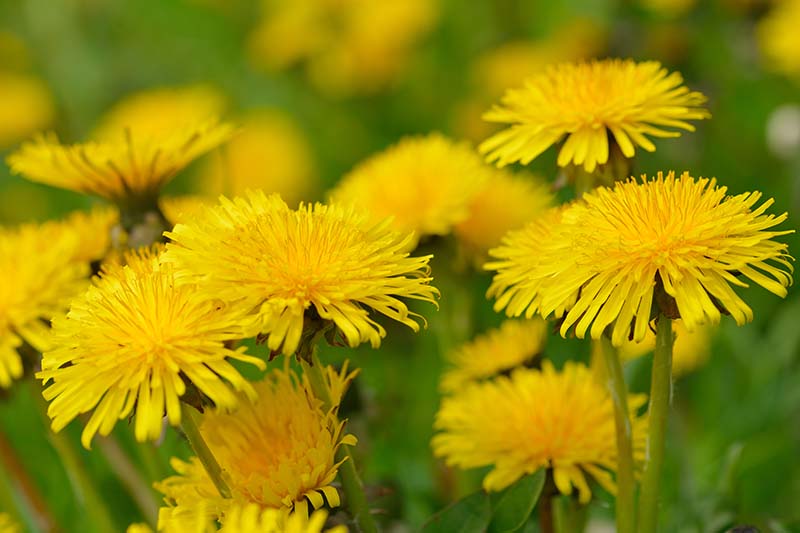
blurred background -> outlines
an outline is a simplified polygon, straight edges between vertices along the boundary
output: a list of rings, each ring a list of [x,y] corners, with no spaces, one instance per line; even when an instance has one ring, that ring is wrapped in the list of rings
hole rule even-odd
[[[800,3],[796,0],[641,0],[635,1],[407,0],[0,0],[0,157],[39,131],[55,131],[64,142],[79,142],[102,134],[103,123],[126,105],[145,98],[154,116],[199,108],[239,124],[240,132],[229,144],[195,163],[168,186],[167,193],[234,194],[250,186],[280,192],[289,203],[326,199],[326,192],[360,160],[408,135],[436,131],[477,144],[496,129],[480,117],[504,92],[551,63],[607,56],[659,61],[684,75],[687,86],[708,95],[712,119],[697,124],[698,132],[659,142],[656,153],[637,152],[634,174],[689,170],[695,176],[714,176],[734,194],[757,189],[775,200],[773,213],[791,213],[782,229],[796,228],[800,209]],[[755,524],[764,531],[800,531],[800,299],[795,288],[784,301],[757,287],[744,296],[755,310],[755,323],[739,328],[726,319],[705,344],[706,358],[676,381],[670,436],[662,531],[724,531],[736,524]],[[442,290],[441,311],[424,310],[430,327],[418,335],[392,327],[381,351],[324,349],[330,361],[352,357],[363,370],[348,406],[352,431],[359,435],[364,475],[387,530],[416,532],[429,516],[455,498],[478,488],[481,475],[454,474],[433,458],[429,447],[444,353],[502,320],[484,297],[490,275],[452,267],[454,252],[443,242],[427,242],[419,253],[435,250],[434,283]],[[41,492],[64,531],[81,531],[82,508],[31,404],[38,390],[20,383],[0,398],[0,422],[7,445],[0,452],[14,454]],[[0,225],[47,220],[92,205],[93,199],[22,180],[0,163]],[[120,530],[142,516],[100,455],[81,452],[113,505]],[[156,477],[169,473],[168,457],[189,453],[172,431],[146,471]],[[588,345],[552,337],[547,351],[552,359],[588,358]],[[598,489],[599,499],[593,503],[591,528],[612,527],[611,498]],[[644,356],[626,368],[633,390],[647,391],[650,360]],[[554,148],[529,166],[549,181],[556,180]],[[128,428],[121,427],[118,438],[141,466]],[[782,238],[796,255],[800,247],[797,234]],[[77,443],[78,423],[67,428]]]

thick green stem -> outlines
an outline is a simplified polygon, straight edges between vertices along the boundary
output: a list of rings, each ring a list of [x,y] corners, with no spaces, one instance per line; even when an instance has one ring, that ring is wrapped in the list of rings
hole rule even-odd
[[[343,461],[338,471],[346,497],[347,505],[361,533],[377,533],[377,528],[370,511],[363,485],[357,471],[353,455],[349,446],[343,444],[338,448],[335,458],[336,462]],[[323,403],[323,408],[326,412],[333,407],[329,389],[317,353],[316,346],[313,346],[311,352],[311,364],[302,358],[305,373],[317,398]]]
[[[223,471],[213,454],[200,433],[197,417],[198,413],[194,408],[182,402],[181,407],[181,428],[194,452],[203,465],[210,478],[223,498],[231,498],[231,493],[229,488],[223,478]]]
[[[118,531],[118,527],[114,523],[112,516],[94,482],[85,467],[79,453],[74,444],[65,432],[54,433],[50,428],[50,422],[47,412],[47,405],[38,387],[34,385],[30,389],[41,417],[46,427],[47,438],[57,453],[68,476],[76,496],[82,501],[89,519],[88,521],[96,526],[97,530],[104,533]]]
[[[639,533],[654,533],[657,528],[659,493],[665,448],[666,428],[671,396],[673,334],[672,329],[672,321],[661,314],[657,320],[656,344],[652,372],[649,411],[649,429],[639,508]]]
[[[612,345],[609,339],[604,337],[600,339],[601,349],[607,370],[609,391],[613,402],[616,433],[617,457],[618,457],[617,474],[616,518],[617,532],[622,533],[634,533],[636,517],[635,502],[635,488],[634,467],[632,443],[632,429],[627,398],[627,389],[621,363],[617,349]]]

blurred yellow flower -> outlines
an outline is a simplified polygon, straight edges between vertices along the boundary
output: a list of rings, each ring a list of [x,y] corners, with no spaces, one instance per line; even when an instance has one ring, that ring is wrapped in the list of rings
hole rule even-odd
[[[694,130],[694,126],[686,121],[708,118],[710,114],[699,106],[707,100],[704,96],[685,87],[681,75],[676,72],[670,73],[656,61],[637,63],[631,60],[610,60],[560,64],[526,81],[524,87],[507,91],[500,103],[484,115],[485,120],[511,125],[480,144],[480,152],[487,154],[487,160],[502,166],[518,161],[527,164],[551,146],[567,137],[558,154],[558,166],[582,165],[588,173],[608,161],[610,141],[615,142],[625,157],[633,157],[636,145],[648,151],[655,151],[655,146],[647,136],[676,137],[681,134],[673,129]]]
[[[270,349],[290,355],[298,349],[304,328],[320,319],[334,323],[352,348],[368,340],[376,348],[386,332],[370,315],[371,309],[418,331],[421,317],[410,311],[401,298],[433,302],[439,291],[430,286],[429,257],[408,257],[410,237],[390,230],[387,222],[375,224],[356,211],[336,205],[303,205],[293,211],[276,195],[267,196],[261,191],[248,191],[245,198],[221,199],[221,205],[203,211],[187,224],[179,224],[167,235],[173,242],[168,245],[164,260],[176,264],[181,278],[198,283],[206,294],[255,312]]]
[[[481,335],[451,352],[447,356],[452,366],[443,373],[439,387],[443,392],[456,393],[468,384],[494,377],[530,362],[543,352],[547,336],[547,323],[538,317],[530,320],[506,320],[500,326]]]
[[[402,232],[414,232],[417,239],[430,235],[445,235],[451,232],[454,225],[467,219],[471,203],[480,190],[487,186],[493,174],[493,169],[485,164],[467,143],[458,143],[435,133],[425,136],[409,137],[362,162],[346,175],[330,194],[333,202],[354,205],[369,212],[376,222],[392,216],[392,226]]]
[[[232,133],[232,126],[212,120],[180,127],[152,135],[144,134],[140,135],[129,129],[114,140],[91,142],[73,145],[61,145],[54,134],[40,135],[9,156],[6,160],[14,173],[22,174],[30,180],[82,193],[97,195],[122,205],[133,206],[153,204],[161,188],[194,159],[226,141]]]
[[[21,529],[12,519],[9,514],[0,512],[0,533],[20,533]]]
[[[385,0],[378,2],[367,0],[306,0],[302,2],[287,0],[264,0],[262,20],[251,35],[249,45],[251,56],[255,63],[271,70],[283,69],[304,62],[309,78],[318,88],[332,95],[345,95],[353,93],[370,93],[384,88],[401,73],[415,44],[431,28],[438,14],[438,2],[434,0]]]
[[[89,212],[75,211],[67,215],[64,220],[47,223],[45,225],[55,225],[64,227],[68,232],[74,232],[77,238],[77,245],[73,258],[77,261],[83,261],[89,263],[102,260],[110,251],[112,244],[112,231],[119,221],[119,213],[116,208],[109,206],[95,206]]]
[[[761,52],[767,67],[772,70],[794,78],[800,77],[800,33],[796,30],[800,24],[800,0],[785,0],[775,3],[774,7],[760,20],[756,29],[756,34]]]
[[[0,72],[0,149],[8,147],[38,131],[51,126],[55,113],[54,104],[49,90],[42,81],[30,75],[7,72]]]
[[[118,420],[126,418],[136,409],[135,436],[138,441],[159,439],[165,414],[171,425],[178,425],[181,420],[180,398],[187,390],[186,379],[220,409],[232,409],[239,401],[232,389],[254,394],[253,388],[230,363],[229,358],[247,362],[264,369],[263,360],[243,354],[244,348],[232,350],[225,346],[227,342],[252,336],[242,312],[206,297],[196,287],[186,284],[178,286],[171,266],[159,264],[153,252],[143,251],[126,256],[126,266],[111,264],[85,293],[73,301],[68,314],[53,321],[53,348],[44,353],[41,372],[36,374],[46,387],[42,395],[50,402],[48,413],[52,420],[53,431],[59,431],[81,413],[93,412],[82,433],[82,443],[88,449],[94,434],[108,435]]]
[[[710,356],[711,335],[713,331],[713,326],[701,326],[690,332],[680,320],[674,320],[673,324],[674,342],[672,360],[672,372],[674,377],[688,374],[704,364]],[[655,348],[655,334],[649,327],[643,341],[639,343],[629,342],[624,342],[619,350],[620,357],[624,360],[631,360],[653,352]]]
[[[308,201],[316,189],[317,179],[313,153],[302,131],[290,116],[276,110],[262,110],[253,112],[240,120],[241,126],[236,134],[216,156],[208,159],[199,179],[200,189],[204,194],[237,196],[243,194],[248,189],[262,189],[269,193],[278,193],[290,205],[296,205],[301,201]]]
[[[310,517],[303,513],[290,513],[282,509],[263,509],[253,503],[245,506],[237,505],[230,509],[223,518],[220,533],[323,533],[323,528],[328,514],[326,510],[321,509],[313,512]],[[347,533],[347,527],[343,525],[324,530],[324,533]]]
[[[173,225],[190,221],[204,209],[214,204],[214,200],[205,197],[193,195],[185,195],[181,196],[163,196],[159,198],[159,206],[169,224]]]
[[[502,238],[508,231],[517,229],[544,212],[553,203],[553,196],[548,185],[537,177],[526,174],[515,175],[504,169],[497,169],[470,202],[468,217],[454,226],[453,233],[471,257],[479,263],[484,263],[489,249],[499,245]]]
[[[612,400],[607,388],[597,382],[590,371],[583,365],[568,361],[561,372],[557,372],[550,361],[544,360],[541,371],[523,368],[515,369],[509,377],[501,376],[491,381],[468,385],[456,394],[444,398],[436,418],[435,427],[439,432],[433,438],[432,444],[435,456],[444,457],[447,464],[463,468],[492,467],[482,482],[486,491],[501,491],[521,477],[542,468],[552,469],[555,485],[562,494],[568,495],[577,487],[579,501],[584,505],[591,499],[591,493],[586,478],[587,474],[614,495],[616,488],[611,474],[616,470],[617,454]],[[646,432],[646,419],[635,414],[645,401],[644,395],[629,395],[629,406],[632,425],[635,460],[642,461],[644,457]]]
[[[507,239],[503,246],[490,253],[499,260],[486,266],[499,271],[490,294],[499,298],[495,308],[507,307],[509,315],[540,313],[545,316],[567,312],[561,324],[562,336],[574,326],[576,335],[582,339],[591,325],[590,337],[598,339],[609,327],[613,344],[619,346],[629,337],[636,342],[643,341],[650,321],[654,298],[659,311],[672,318],[681,318],[689,332],[701,325],[718,323],[722,312],[732,315],[738,325],[752,320],[752,311],[730,286],[748,287],[741,276],[784,298],[793,271],[786,245],[771,239],[793,231],[768,231],[788,218],[786,213],[777,216],[764,214],[773,202],[772,198],[755,207],[762,193],[753,192],[727,197],[727,187],[717,187],[715,179],[696,179],[685,173],[677,180],[672,172],[647,180],[618,183],[611,189],[601,186],[564,210],[560,223],[544,242],[532,243],[524,228]]]
[[[0,343],[0,387],[6,388],[23,373],[23,362],[17,350],[25,343],[40,352],[51,347],[49,321],[66,310],[71,300],[82,292],[88,284],[89,268],[87,263],[75,260],[80,243],[77,235],[62,227],[30,224],[16,228],[0,228]]]
[[[337,474],[339,465],[333,457],[341,444],[354,445],[356,438],[344,432],[344,423],[337,422],[335,413],[338,403],[328,412],[324,412],[306,380],[300,380],[288,365],[282,370],[275,370],[262,381],[254,384],[256,395],[252,400],[241,396],[238,410],[231,413],[208,412],[202,416],[200,431],[224,472],[233,497],[222,498],[196,456],[187,463],[174,458],[171,465],[179,473],[156,484],[155,488],[164,494],[167,508],[162,508],[159,520],[167,520],[173,513],[190,512],[200,504],[205,505],[210,517],[221,518],[233,505],[253,503],[262,508],[294,510],[307,516],[308,508],[320,508],[326,503],[334,508],[340,504],[339,494],[332,484]],[[331,388],[343,390],[358,372],[348,372],[346,366],[340,373],[328,368],[325,374]]]

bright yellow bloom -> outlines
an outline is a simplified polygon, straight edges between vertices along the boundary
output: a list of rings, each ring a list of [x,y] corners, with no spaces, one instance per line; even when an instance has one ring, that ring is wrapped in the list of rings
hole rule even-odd
[[[169,224],[173,226],[179,223],[190,221],[204,209],[214,204],[214,200],[199,196],[192,195],[174,196],[163,196],[159,198],[159,206]]]
[[[307,513],[309,504],[314,510],[327,502],[332,507],[340,504],[338,492],[332,485],[340,464],[333,457],[341,444],[355,445],[355,437],[344,433],[344,423],[337,422],[335,413],[340,397],[334,398],[335,407],[328,412],[323,411],[321,401],[317,400],[306,380],[301,381],[287,366],[284,370],[275,370],[264,380],[254,385],[258,396],[252,401],[242,396],[238,410],[232,413],[208,413],[203,416],[200,430],[210,449],[224,471],[233,498],[222,498],[197,457],[186,463],[174,458],[171,465],[179,474],[156,484],[156,488],[164,494],[168,507],[160,512],[160,522],[175,513],[190,512],[198,505],[205,505],[212,517],[223,517],[234,504],[253,503],[263,508],[296,509],[299,514]],[[356,374],[345,367],[340,374],[328,367],[326,374],[330,389],[343,391]]]
[[[178,172],[196,158],[226,141],[233,131],[231,126],[211,120],[201,123],[184,126],[156,135],[141,135],[129,130],[114,140],[91,142],[73,145],[61,145],[54,134],[40,135],[9,156],[7,160],[13,172],[22,174],[30,180],[82,193],[97,195],[118,203],[153,203],[161,188]]]
[[[613,139],[627,158],[633,157],[636,145],[648,151],[655,151],[655,146],[648,137],[677,137],[681,134],[674,129],[694,131],[694,126],[686,121],[708,118],[710,114],[699,106],[707,100],[704,96],[685,87],[681,75],[676,72],[670,73],[656,61],[636,63],[631,60],[606,60],[574,64],[566,63],[549,68],[545,73],[528,79],[523,88],[508,90],[499,104],[484,115],[485,120],[512,125],[481,143],[479,150],[500,166],[519,161],[526,165],[552,145],[567,137],[558,154],[558,166],[583,165],[586,171],[593,172],[597,165],[607,163],[609,154],[609,138]]]
[[[263,360],[245,355],[242,348],[234,351],[226,347],[225,342],[252,336],[242,312],[213,299],[206,298],[196,287],[186,284],[178,286],[171,265],[158,265],[158,259],[148,252],[127,256],[127,266],[111,264],[85,293],[73,301],[68,315],[53,321],[54,348],[44,353],[41,372],[36,375],[47,386],[42,395],[51,402],[48,411],[54,431],[59,431],[81,413],[93,412],[82,433],[82,443],[88,449],[94,434],[108,435],[119,419],[124,419],[136,410],[135,435],[138,441],[159,439],[165,414],[172,425],[179,425],[181,418],[180,398],[187,390],[185,378],[222,410],[237,406],[238,398],[232,389],[254,394],[252,388],[227,359],[243,360],[263,369]]]
[[[141,91],[128,96],[114,106],[101,120],[93,135],[95,139],[113,142],[125,140],[126,130],[131,132],[134,138],[158,137],[171,134],[176,128],[188,127],[203,122],[213,120],[225,111],[225,98],[219,91],[207,85],[196,85],[179,88],[160,88]]]
[[[502,237],[509,231],[517,229],[541,214],[551,205],[553,198],[548,185],[536,177],[528,175],[514,175],[505,170],[497,170],[473,198],[470,204],[468,217],[455,225],[453,232],[469,254],[480,263],[485,261],[488,250],[500,244]]]
[[[322,533],[323,528],[328,514],[326,510],[318,510],[312,513],[310,517],[303,513],[288,513],[282,509],[263,509],[253,503],[245,506],[238,505],[230,509],[222,520],[222,527],[219,533]],[[347,528],[343,524],[327,530],[323,533],[347,533]]]
[[[0,533],[19,533],[21,530],[19,526],[12,519],[8,514],[0,512]]]
[[[112,230],[119,222],[119,213],[117,209],[109,206],[96,206],[90,212],[76,211],[71,213],[62,221],[48,223],[62,226],[68,231],[76,233],[78,246],[75,251],[74,259],[78,261],[92,262],[102,260],[110,250],[112,243]]]
[[[222,194],[233,196],[242,195],[248,189],[262,189],[269,193],[279,193],[289,205],[295,205],[299,202],[309,200],[316,186],[316,171],[313,164],[314,154],[302,131],[290,116],[276,110],[261,110],[250,114],[241,120],[241,127],[237,134],[216,157],[209,158],[199,180],[202,192],[215,196]]]
[[[468,384],[494,377],[529,362],[542,353],[546,340],[548,323],[538,318],[530,320],[507,320],[499,327],[479,336],[447,355],[453,366],[442,375],[440,388],[445,392],[452,393],[459,391]]]
[[[429,235],[444,235],[449,233],[454,225],[468,218],[470,205],[476,195],[492,177],[492,169],[486,165],[467,143],[457,143],[436,133],[425,136],[405,138],[395,145],[365,160],[350,172],[331,193],[332,201],[353,204],[369,211],[376,221],[392,216],[394,228],[404,232],[415,232],[417,238]]]
[[[660,311],[671,318],[681,317],[689,332],[703,324],[719,322],[722,309],[740,324],[752,320],[752,311],[730,286],[747,287],[744,277],[784,298],[793,271],[786,245],[771,239],[793,231],[768,231],[788,218],[786,213],[777,216],[764,214],[773,202],[772,198],[755,207],[762,194],[755,192],[726,197],[727,188],[716,186],[716,179],[694,178],[685,173],[677,180],[671,171],[667,176],[617,183],[613,189],[600,187],[564,210],[561,222],[544,242],[531,243],[528,229],[511,234],[492,255],[500,260],[486,266],[499,271],[490,293],[498,297],[496,308],[506,307],[509,315],[540,313],[545,316],[567,312],[561,326],[562,336],[575,325],[575,334],[582,339],[591,324],[591,338],[599,338],[608,327],[613,343],[618,346],[630,337],[636,342],[643,341],[650,320],[654,298]]]
[[[244,302],[240,306],[255,311],[270,350],[291,354],[297,350],[304,327],[315,315],[333,323],[352,347],[368,341],[377,348],[386,330],[370,317],[370,309],[418,330],[421,317],[410,311],[400,297],[433,302],[438,291],[429,285],[429,257],[408,257],[410,236],[390,231],[387,222],[375,224],[355,210],[333,205],[304,205],[293,211],[276,195],[266,196],[262,191],[249,191],[245,198],[221,199],[221,205],[204,211],[190,223],[177,225],[167,236],[175,242],[168,245],[164,260],[177,264],[182,278],[196,281],[205,293],[229,302]]]
[[[578,489],[579,501],[584,504],[590,500],[591,494],[586,478],[586,473],[612,494],[616,491],[611,474],[616,468],[616,446],[613,404],[607,388],[597,382],[585,366],[568,361],[561,372],[556,372],[552,364],[545,359],[541,371],[523,368],[514,370],[510,377],[502,376],[488,382],[468,385],[457,394],[445,398],[436,417],[435,427],[440,431],[432,440],[434,455],[446,458],[447,464],[462,468],[493,467],[483,480],[483,488],[488,491],[501,491],[521,477],[542,468],[551,468],[556,486],[563,495],[571,494],[573,487]],[[629,404],[632,424],[635,460],[640,461],[644,458],[646,419],[636,416],[636,410],[646,402],[643,395],[630,395]]]
[[[39,352],[51,347],[49,321],[66,310],[71,300],[82,292],[88,284],[89,269],[88,263],[75,260],[80,243],[76,234],[58,226],[47,224],[43,225],[27,225],[14,229],[0,228],[0,323],[0,387],[6,388],[23,373],[23,362],[17,350],[25,342]]]
[[[0,148],[5,148],[50,125],[53,119],[55,111],[50,92],[41,80],[27,75],[4,72],[0,72]]]
[[[756,31],[760,49],[767,66],[773,70],[795,78],[800,77],[800,35],[797,30],[800,19],[800,0],[784,0],[776,3],[769,13],[759,22]]]

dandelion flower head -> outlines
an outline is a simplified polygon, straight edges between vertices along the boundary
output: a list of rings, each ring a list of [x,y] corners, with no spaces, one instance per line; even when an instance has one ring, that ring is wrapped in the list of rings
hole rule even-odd
[[[227,347],[226,342],[253,336],[246,326],[249,322],[241,312],[217,300],[208,299],[193,286],[186,284],[178,286],[171,265],[161,265],[153,252],[143,251],[128,255],[125,266],[111,264],[85,293],[73,301],[68,314],[53,321],[54,348],[44,353],[41,372],[36,375],[46,386],[43,395],[50,403],[48,410],[54,431],[59,431],[80,414],[92,412],[82,434],[82,444],[88,448],[95,433],[107,436],[117,422],[136,412],[134,430],[137,441],[156,440],[161,434],[164,414],[171,424],[178,425],[181,419],[180,399],[187,390],[186,379],[220,409],[231,409],[239,402],[234,390],[254,394],[252,387],[230,363],[229,358],[244,361],[263,369],[263,361]]]
[[[30,75],[8,72],[0,72],[0,148],[5,148],[44,128],[49,127],[55,114],[55,109],[50,92],[42,81]]]
[[[682,76],[676,72],[670,73],[656,61],[637,63],[631,60],[610,60],[560,64],[549,68],[545,73],[529,78],[522,88],[508,90],[499,104],[484,115],[485,120],[511,125],[483,142],[478,149],[500,167],[518,161],[526,165],[551,146],[566,138],[558,156],[558,166],[582,165],[587,172],[593,172],[597,166],[608,162],[610,141],[616,143],[625,157],[633,157],[636,146],[651,152],[656,149],[649,137],[679,137],[679,130],[694,131],[694,126],[687,121],[708,118],[710,114],[700,106],[707,100],[703,95],[684,86]]]
[[[715,179],[693,178],[686,172],[678,178],[673,173],[616,184],[613,189],[600,187],[566,209],[556,230],[546,242],[529,247],[519,236],[492,254],[501,260],[490,265],[504,279],[490,290],[499,299],[496,306],[515,316],[524,311],[560,315],[566,309],[561,327],[562,336],[574,325],[576,335],[582,338],[590,327],[591,338],[599,338],[609,327],[612,341],[617,346],[630,337],[635,343],[643,340],[655,307],[670,318],[681,318],[689,332],[703,324],[719,323],[722,311],[732,316],[739,325],[753,319],[752,310],[731,287],[748,287],[745,278],[784,298],[793,270],[786,244],[772,239],[793,232],[772,230],[788,216],[767,214],[772,198],[757,206],[762,194],[755,191],[727,197],[727,188],[717,186]],[[526,268],[526,261],[536,263]],[[515,284],[525,285],[521,291]]]
[[[282,509],[263,509],[253,503],[244,506],[240,505],[231,508],[221,520],[222,526],[219,533],[347,533],[347,526],[341,525],[323,531],[328,513],[323,508],[313,512],[310,517],[303,513],[288,513]]]
[[[164,260],[175,264],[183,277],[201,284],[203,291],[229,302],[244,301],[241,305],[255,312],[270,349],[291,355],[297,350],[305,325],[310,325],[308,314],[315,314],[324,321],[334,324],[352,348],[367,340],[376,348],[386,331],[369,315],[372,309],[417,331],[421,317],[410,311],[401,298],[434,302],[439,292],[430,285],[429,257],[408,257],[410,235],[404,236],[390,229],[386,221],[376,224],[356,210],[336,205],[303,205],[293,211],[276,195],[267,196],[261,191],[248,191],[245,197],[232,200],[221,197],[221,205],[204,211],[190,223],[180,224],[166,234],[174,242],[168,245]]]
[[[436,133],[425,136],[410,137],[362,162],[347,175],[331,193],[331,198],[337,202],[354,204],[368,211],[376,221],[393,216],[393,226],[400,231],[413,232],[419,237],[430,235],[445,235],[451,232],[454,225],[467,219],[469,215],[469,207],[476,194],[490,181],[492,171],[467,143],[453,141]]]
[[[482,482],[486,491],[500,491],[520,478],[541,468],[551,468],[557,489],[567,496],[577,487],[579,501],[585,505],[591,497],[587,474],[612,494],[616,491],[611,475],[616,469],[617,457],[612,399],[606,387],[599,383],[585,366],[569,361],[559,373],[548,360],[544,360],[541,370],[522,368],[514,370],[509,377],[502,376],[488,382],[471,384],[452,396],[445,397],[436,418],[435,427],[439,432],[433,438],[432,444],[435,456],[444,457],[447,464],[462,468],[493,467]],[[632,423],[635,461],[643,460],[647,420],[636,415],[636,410],[646,402],[642,395],[633,395],[628,397]]]
[[[224,471],[233,498],[222,498],[196,456],[187,463],[174,458],[171,465],[179,473],[155,485],[164,494],[168,507],[163,508],[160,519],[166,519],[173,513],[188,512],[202,503],[216,519],[225,515],[232,505],[252,503],[264,508],[291,510],[307,514],[308,508],[319,509],[326,501],[332,507],[340,504],[338,492],[332,485],[340,464],[333,457],[341,444],[355,445],[356,438],[344,432],[344,423],[336,421],[335,410],[341,397],[334,398],[334,409],[325,413],[307,381],[299,379],[293,371],[285,368],[273,372],[261,382],[254,384],[257,394],[254,400],[242,397],[239,408],[233,413],[208,413],[203,416],[200,430],[210,449]],[[324,371],[330,389],[343,391],[356,374],[345,367],[339,373],[329,367]]]
[[[775,2],[771,10],[759,22],[756,29],[756,35],[764,61],[769,69],[800,80],[800,36],[797,31],[798,24],[800,24],[800,0],[785,0],[780,2]]]

